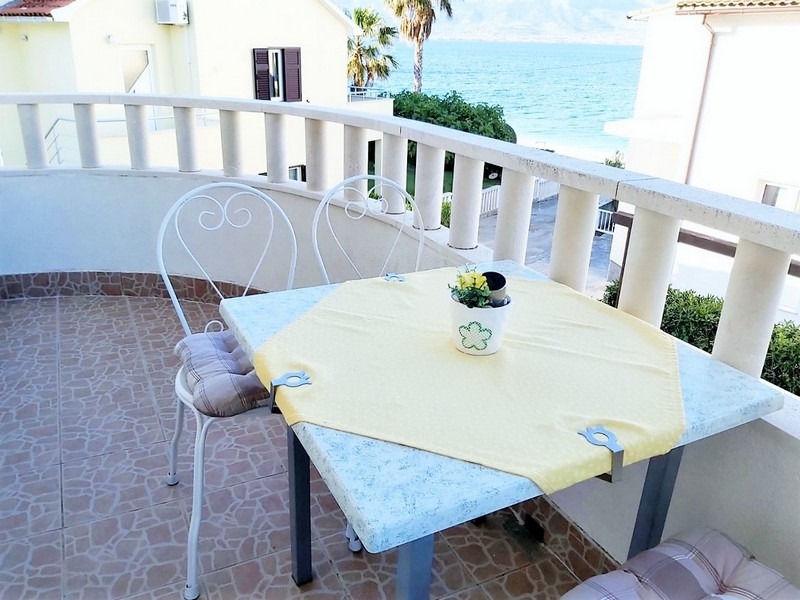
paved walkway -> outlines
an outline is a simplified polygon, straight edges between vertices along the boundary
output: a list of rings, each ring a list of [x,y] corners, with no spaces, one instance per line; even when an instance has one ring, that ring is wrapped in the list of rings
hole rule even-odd
[[[533,203],[529,228],[528,245],[524,264],[544,274],[549,274],[549,265],[557,203],[557,197]],[[613,236],[608,233],[594,237],[593,246],[586,288],[586,293],[594,297],[601,297],[607,284],[607,276],[611,243]],[[497,219],[497,214],[482,218],[479,230],[479,243],[491,248],[494,248],[494,235]]]

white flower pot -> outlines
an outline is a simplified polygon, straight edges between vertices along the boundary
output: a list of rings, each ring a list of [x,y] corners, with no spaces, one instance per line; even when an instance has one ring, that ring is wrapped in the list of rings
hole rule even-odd
[[[511,306],[511,299],[503,306],[497,307],[470,308],[458,302],[451,295],[451,331],[453,343],[459,351],[472,355],[489,355],[498,351],[501,345],[510,314]]]

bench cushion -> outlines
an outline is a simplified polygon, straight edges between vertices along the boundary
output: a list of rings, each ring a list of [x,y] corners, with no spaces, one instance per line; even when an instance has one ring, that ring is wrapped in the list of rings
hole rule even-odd
[[[592,578],[563,596],[562,600],[699,600],[713,599],[736,600],[800,600],[800,591],[789,583],[782,575],[755,560],[747,550],[720,532],[710,528],[704,528],[676,536],[649,550],[642,552],[625,563],[617,571]]]
[[[259,380],[252,365],[230,330],[220,332],[200,333],[188,336],[176,344],[175,352],[184,365],[185,383],[193,398],[193,404],[201,412],[212,417],[228,417],[270,404],[269,392]]]

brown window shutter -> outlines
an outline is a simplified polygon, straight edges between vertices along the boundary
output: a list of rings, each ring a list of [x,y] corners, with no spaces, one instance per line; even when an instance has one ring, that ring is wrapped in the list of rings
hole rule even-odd
[[[285,86],[284,97],[287,102],[302,101],[301,73],[300,48],[285,48],[283,52],[284,62],[284,70]]]
[[[261,100],[271,100],[271,93],[269,71],[269,52],[267,48],[255,48],[253,52],[254,80],[255,94],[255,98]]]

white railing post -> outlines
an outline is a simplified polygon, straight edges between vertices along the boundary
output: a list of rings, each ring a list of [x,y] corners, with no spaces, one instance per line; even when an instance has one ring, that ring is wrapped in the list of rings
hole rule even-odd
[[[227,177],[235,177],[240,176],[243,172],[241,150],[241,131],[240,116],[238,111],[220,110],[220,127],[223,170],[223,174]]]
[[[631,231],[619,296],[618,308],[658,327],[661,323],[667,290],[670,282],[680,227],[679,220],[640,207],[636,209]]]
[[[362,128],[344,125],[344,153],[343,170],[345,179],[359,175],[366,175],[368,167],[368,150],[367,130]],[[368,179],[361,179],[352,184],[355,189],[364,197],[367,195]],[[345,191],[345,198],[349,198],[351,192]]]
[[[505,168],[503,175],[498,206],[498,212],[495,236],[495,248],[493,254],[494,260],[512,260],[524,265],[530,223],[535,181],[535,177]]]
[[[445,150],[417,142],[417,150],[415,176],[415,200],[422,217],[424,225],[426,230],[433,230],[441,228],[441,208],[442,202]]]
[[[325,142],[326,142],[326,123],[320,120],[307,118],[305,121],[305,134],[306,166],[307,186],[309,190],[315,190],[319,191],[327,189],[328,185],[327,176],[327,166]]]
[[[719,360],[755,377],[760,377],[773,330],[775,317],[792,255],[745,240],[740,240],[737,247],[713,348],[712,355]]]
[[[148,169],[150,165],[148,142],[148,130],[145,110],[145,106],[141,105],[124,105],[128,142],[131,164],[131,168],[135,170],[141,170]]]
[[[38,104],[18,104],[17,106],[27,165],[27,169],[39,169],[48,167],[48,161],[43,133],[41,123],[40,113]]]
[[[93,104],[73,104],[81,165],[84,168],[96,168],[100,166],[100,161],[98,153],[99,144],[95,114],[95,108]]]
[[[583,293],[585,288],[590,261],[596,223],[597,205],[597,194],[562,185],[559,194],[551,250],[550,269],[549,274],[550,278]]]
[[[196,130],[195,113],[194,108],[174,106],[175,129],[177,145],[179,172],[196,172],[200,170],[198,163],[196,141]]]
[[[469,158],[462,155],[456,155],[455,160],[451,205],[450,226],[448,245],[458,249],[471,249],[477,247],[481,211],[483,174],[483,161]]]
[[[407,178],[408,139],[389,134],[384,134],[382,147],[382,170],[381,174],[385,177],[398,183],[401,187],[405,187]],[[384,196],[388,203],[387,213],[392,214],[402,214],[405,210],[405,203],[402,195],[394,190],[387,188],[388,196]]]
[[[282,183],[288,181],[288,172],[289,168],[287,144],[288,140],[287,135],[287,116],[280,114],[273,114],[265,113],[264,117],[265,123],[266,150],[267,156],[267,178],[270,183]]]

